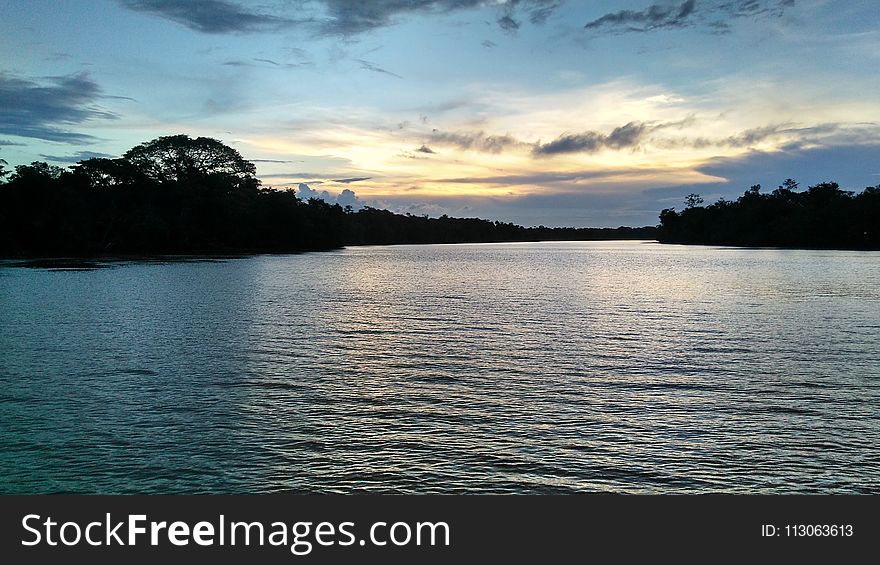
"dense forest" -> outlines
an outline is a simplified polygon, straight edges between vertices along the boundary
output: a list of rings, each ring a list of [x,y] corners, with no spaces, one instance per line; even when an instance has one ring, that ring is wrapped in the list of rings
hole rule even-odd
[[[762,193],[760,184],[753,186],[734,202],[722,199],[708,206],[702,206],[703,200],[694,193],[686,198],[686,207],[681,213],[669,208],[661,212],[657,239],[663,243],[678,243],[719,245],[859,249],[880,249],[880,186],[866,188],[859,194],[842,190],[836,182],[824,182],[799,192],[797,182],[788,178],[783,184],[769,194]]]
[[[655,228],[526,228],[513,224],[476,219],[403,215],[368,207],[357,211],[318,199],[300,200],[292,190],[278,190],[261,186],[254,164],[246,160],[235,150],[211,138],[178,135],[159,138],[136,146],[117,159],[91,158],[66,169],[40,162],[17,166],[9,172],[0,165],[0,256],[57,256],[226,253],[233,252],[284,252],[336,248],[346,245],[413,243],[447,243],[550,240],[655,239]]]

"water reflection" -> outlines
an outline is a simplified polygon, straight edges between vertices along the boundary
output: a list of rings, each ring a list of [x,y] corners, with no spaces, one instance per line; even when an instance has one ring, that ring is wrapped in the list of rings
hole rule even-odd
[[[877,416],[880,357],[880,258],[872,253],[720,249],[606,242],[352,248],[341,252],[243,258],[219,263],[132,264],[89,272],[1,269],[0,344],[7,354],[0,369],[1,472],[7,479],[3,492],[351,492],[360,491],[401,492],[875,492],[880,483],[880,466],[872,455],[880,433]]]

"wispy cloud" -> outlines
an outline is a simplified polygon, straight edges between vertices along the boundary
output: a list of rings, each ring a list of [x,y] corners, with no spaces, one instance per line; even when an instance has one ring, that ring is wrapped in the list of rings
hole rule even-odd
[[[93,119],[115,119],[117,115],[101,109],[94,104],[101,98],[101,88],[85,73],[49,78],[42,84],[0,72],[0,133],[5,134],[68,143],[89,143],[96,139],[92,136],[63,129],[67,125],[79,125]]]
[[[248,60],[236,59],[228,60],[222,63],[224,66],[243,67],[257,67],[279,69],[294,69],[303,67],[306,63],[281,63],[269,59],[257,58],[253,58]]]
[[[682,27],[690,23],[696,4],[696,0],[686,0],[678,5],[653,4],[641,11],[623,10],[606,14],[586,24],[584,28],[589,30],[610,29],[617,31],[648,31],[663,28]]]
[[[714,138],[702,136],[698,137],[659,138],[652,140],[652,144],[659,148],[692,148],[696,149],[713,148],[753,149],[768,141],[785,148],[794,149],[815,145],[823,145],[828,143],[848,145],[877,144],[880,137],[880,123],[827,123],[807,126],[790,123],[780,123],[746,129],[732,135]]]
[[[431,143],[451,145],[464,150],[474,150],[489,153],[500,153],[509,148],[529,149],[534,156],[541,157],[564,154],[579,153],[594,153],[604,149],[619,150],[636,147],[652,132],[666,127],[670,127],[671,123],[651,123],[634,121],[613,129],[609,134],[593,131],[586,131],[578,133],[564,133],[548,143],[523,141],[508,134],[502,135],[487,135],[484,131],[472,132],[443,132],[435,129],[429,137]],[[421,149],[428,147],[424,145],[417,151],[428,152]]]
[[[345,184],[349,184],[363,181],[372,179],[370,177],[355,177],[351,178],[333,179],[332,182]]]
[[[276,31],[298,26],[305,26],[323,35],[351,36],[393,25],[403,16],[422,14],[441,14],[496,5],[500,13],[497,22],[503,30],[514,31],[521,24],[514,16],[520,11],[525,12],[532,24],[542,24],[556,10],[558,3],[553,0],[510,0],[506,2],[491,3],[484,0],[376,0],[364,1],[342,0],[289,0],[273,9],[269,7],[253,8],[242,3],[225,0],[118,0],[125,8],[165,18],[200,32],[214,34]]]
[[[788,8],[794,6],[796,0],[737,0],[707,1],[686,0],[678,3],[666,2],[654,3],[641,10],[623,10],[607,13],[585,24],[584,29],[591,31],[616,34],[635,32],[647,32],[664,29],[672,29],[704,25],[716,31],[725,31],[729,28],[731,20],[738,18],[764,16],[780,16]]]
[[[361,59],[355,59],[355,61],[359,63],[362,69],[371,71],[392,76],[397,78],[402,79],[403,77],[395,73],[382,68],[368,61]]]
[[[79,151],[74,154],[61,156],[41,154],[41,157],[47,161],[61,163],[77,163],[86,160],[96,158],[112,158],[115,156],[105,153],[86,151]]]
[[[323,30],[328,33],[343,35],[352,35],[391,25],[402,16],[412,14],[439,14],[497,5],[500,13],[497,23],[504,30],[515,30],[520,24],[514,17],[520,11],[527,12],[532,23],[543,23],[555,10],[558,4],[553,0],[509,0],[505,2],[487,2],[483,0],[373,0],[369,2],[357,2],[349,0],[321,0],[325,8]]]
[[[519,29],[520,25],[518,21],[514,20],[510,15],[504,15],[497,20],[499,27],[503,30],[509,32],[514,32]]]
[[[611,133],[605,134],[594,131],[588,131],[576,134],[563,134],[553,141],[543,144],[539,142],[534,146],[533,153],[538,156],[547,156],[561,154],[582,152],[593,153],[606,148],[618,150],[637,146],[645,134],[656,128],[642,122],[631,122],[614,129]]]
[[[296,23],[292,20],[274,15],[256,12],[239,4],[222,0],[120,0],[122,5],[132,10],[165,18],[200,32],[214,34],[255,32],[280,29]]]
[[[544,5],[536,8],[529,14],[529,20],[532,24],[539,25],[545,23],[550,16],[554,13],[559,6],[559,3],[555,2],[548,2]]]
[[[484,131],[474,132],[445,132],[437,130],[433,130],[429,136],[430,142],[435,144],[450,145],[467,150],[475,150],[490,153],[499,153],[508,148],[526,145],[523,142],[509,135],[486,135]]]
[[[463,177],[439,179],[436,182],[459,184],[492,184],[512,186],[519,185],[550,185],[558,183],[577,183],[583,181],[595,181],[604,179],[625,177],[638,178],[646,177],[653,178],[657,173],[666,172],[660,169],[636,168],[616,168],[600,170],[582,170],[566,172],[552,171],[537,171],[525,173],[475,177]]]

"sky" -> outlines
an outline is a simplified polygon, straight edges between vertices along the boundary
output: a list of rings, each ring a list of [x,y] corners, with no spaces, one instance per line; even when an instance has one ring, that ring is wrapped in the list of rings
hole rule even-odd
[[[366,205],[415,215],[477,217],[529,225],[602,227],[655,225],[661,208],[683,208],[685,195],[698,192],[707,202],[735,198],[755,183],[769,191],[791,177],[805,187],[828,180],[854,191],[880,184],[880,16],[875,0],[596,0],[1,0],[0,13],[0,157],[12,166],[38,160],[66,167],[89,157],[118,157],[131,147],[163,135],[185,134],[219,139],[255,163],[262,184],[359,208]]]

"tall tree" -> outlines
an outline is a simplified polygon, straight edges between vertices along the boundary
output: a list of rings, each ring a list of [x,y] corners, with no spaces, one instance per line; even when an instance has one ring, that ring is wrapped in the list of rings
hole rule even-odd
[[[255,176],[256,169],[254,164],[246,160],[234,149],[213,138],[201,137],[193,139],[186,135],[162,136],[141,144],[131,149],[124,154],[123,158],[132,164],[139,172],[155,182],[179,182],[183,183],[202,180],[208,177],[219,177],[228,182],[232,182],[237,187],[256,187],[259,183]]]

